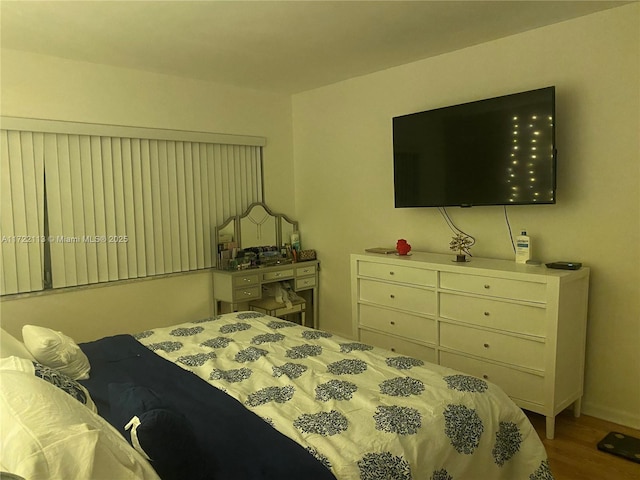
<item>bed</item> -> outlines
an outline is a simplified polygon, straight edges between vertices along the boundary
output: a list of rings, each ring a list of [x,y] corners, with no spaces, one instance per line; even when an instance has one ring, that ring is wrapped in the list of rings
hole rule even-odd
[[[236,312],[170,327],[153,329],[133,335],[117,335],[79,345],[90,366],[88,377],[78,379],[110,433],[117,432],[130,457],[131,478],[160,478],[271,479],[365,480],[382,479],[553,479],[542,443],[523,412],[495,384],[429,363],[256,312]],[[4,430],[2,468],[6,463]]]

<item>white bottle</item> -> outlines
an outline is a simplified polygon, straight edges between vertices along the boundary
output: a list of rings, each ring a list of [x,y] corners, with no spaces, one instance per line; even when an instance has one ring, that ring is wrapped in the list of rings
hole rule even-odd
[[[515,261],[522,264],[526,263],[531,257],[531,242],[530,238],[525,230],[522,230],[521,234],[516,237],[516,250]]]
[[[294,251],[299,252],[301,248],[300,241],[300,235],[298,231],[293,231],[290,237],[292,248]]]

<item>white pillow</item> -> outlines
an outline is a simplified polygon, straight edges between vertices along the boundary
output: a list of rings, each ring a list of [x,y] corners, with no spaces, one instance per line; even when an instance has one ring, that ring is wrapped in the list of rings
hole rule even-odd
[[[149,463],[142,458],[110,424],[62,391],[26,372],[0,370],[0,380],[2,387],[0,391],[0,430],[1,434],[0,463],[4,469],[30,480],[107,478],[155,480],[159,478]]]
[[[82,385],[68,376],[56,370],[33,361],[13,356],[0,359],[0,371],[20,371],[34,376],[57,387],[71,396],[94,412],[97,412],[97,408],[94,403],[88,390]]]
[[[54,368],[67,375],[75,380],[89,378],[90,365],[87,357],[74,340],[60,332],[57,332],[48,328],[31,325],[25,325],[22,329],[22,334],[24,343],[29,351],[38,362],[49,367]]]
[[[32,360],[35,360],[29,351],[23,343],[4,330],[0,328],[0,358],[3,358],[11,356],[15,356]]]

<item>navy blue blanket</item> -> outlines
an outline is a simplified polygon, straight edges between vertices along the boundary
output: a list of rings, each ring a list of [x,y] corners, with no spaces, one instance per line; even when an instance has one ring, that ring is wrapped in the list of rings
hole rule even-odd
[[[197,457],[202,460],[202,478],[226,480],[293,480],[297,479],[322,480],[335,480],[333,474],[300,445],[280,433],[233,398],[191,373],[155,354],[129,335],[118,335],[79,345],[89,358],[91,366],[90,379],[82,382],[88,389],[98,409],[98,413],[123,433],[122,420],[110,403],[110,392],[113,401],[114,385],[130,384],[151,389],[164,403],[184,418],[194,435],[200,450]],[[166,439],[166,445],[171,445],[171,439]]]

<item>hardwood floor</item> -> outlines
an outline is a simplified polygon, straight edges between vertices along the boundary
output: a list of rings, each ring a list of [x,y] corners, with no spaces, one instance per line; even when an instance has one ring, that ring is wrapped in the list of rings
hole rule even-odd
[[[640,480],[640,464],[608,453],[597,450],[597,443],[610,432],[614,431],[640,438],[640,431],[584,415],[574,419],[571,411],[562,412],[556,419],[555,437],[552,441],[545,438],[545,416],[525,411],[542,440],[548,455],[551,470],[557,480]]]

